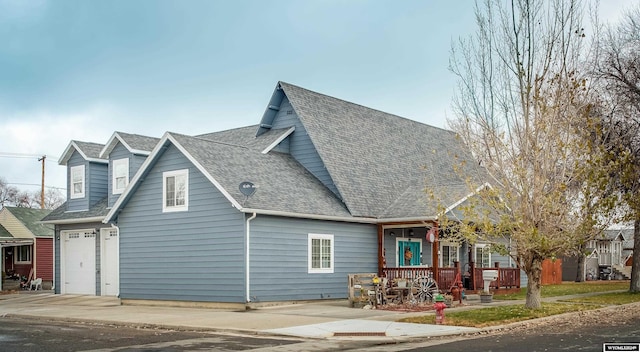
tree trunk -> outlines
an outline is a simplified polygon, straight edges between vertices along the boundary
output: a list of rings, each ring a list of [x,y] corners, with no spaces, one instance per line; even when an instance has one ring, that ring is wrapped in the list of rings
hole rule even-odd
[[[529,269],[528,267],[526,271],[528,279],[525,307],[532,309],[537,309],[541,308],[541,282],[542,260],[541,258],[536,258],[534,257],[529,264]]]
[[[577,269],[575,282],[583,282],[585,277],[585,255],[581,252],[577,257]]]
[[[630,292],[636,293],[640,292],[640,219],[637,215],[634,221],[634,245],[632,261],[632,267],[630,285]]]

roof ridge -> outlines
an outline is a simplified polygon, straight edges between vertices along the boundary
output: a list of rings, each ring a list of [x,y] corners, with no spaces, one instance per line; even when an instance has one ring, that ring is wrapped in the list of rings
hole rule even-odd
[[[285,85],[310,92],[319,95],[336,100],[338,100],[348,104],[360,107],[368,110],[372,110],[381,113],[413,123],[418,124],[432,128],[438,129],[443,131],[456,134],[454,131],[424,123],[405,117],[391,113],[378,109],[366,106],[361,104],[346,100],[327,94],[319,92],[302,87],[282,81],[278,81],[280,85],[284,83]]]
[[[251,149],[246,146],[235,144],[224,142],[217,141],[206,138],[205,138],[198,136],[193,136],[184,134],[169,132],[168,133],[172,135],[177,135],[181,136],[195,139],[208,142],[224,145],[235,147],[239,147],[245,149]]]

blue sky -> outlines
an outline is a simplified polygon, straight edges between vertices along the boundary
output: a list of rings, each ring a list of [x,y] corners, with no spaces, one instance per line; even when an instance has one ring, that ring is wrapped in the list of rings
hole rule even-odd
[[[166,131],[197,134],[250,125],[258,123],[278,80],[439,127],[445,127],[456,78],[447,69],[452,40],[474,33],[473,2],[440,0],[420,1],[311,0],[231,1],[90,1],[0,0],[0,176],[23,189],[38,189],[41,171],[36,155],[47,155],[46,185],[64,188],[66,171],[56,163],[71,139],[105,143],[115,130],[159,137]],[[614,20],[633,0],[608,0],[601,3],[601,18]]]

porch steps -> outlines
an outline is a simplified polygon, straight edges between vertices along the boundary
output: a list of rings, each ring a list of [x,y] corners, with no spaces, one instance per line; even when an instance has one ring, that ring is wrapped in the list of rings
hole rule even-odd
[[[629,280],[631,277],[631,266],[613,265],[612,268],[612,273],[614,278],[620,276],[625,280]]]

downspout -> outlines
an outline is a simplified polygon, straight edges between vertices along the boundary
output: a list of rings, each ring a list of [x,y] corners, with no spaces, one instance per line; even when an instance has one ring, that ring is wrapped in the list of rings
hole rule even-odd
[[[52,252],[53,258],[53,269],[52,276],[53,274],[52,281],[52,285],[51,289],[55,292],[55,287],[56,267],[56,238],[59,238],[59,231],[54,230],[54,235],[52,239],[53,247],[53,254]]]
[[[3,283],[2,275],[1,273],[4,273],[5,271],[4,265],[5,259],[5,251],[4,247],[0,244],[0,254],[2,258],[1,258],[0,262],[0,293],[3,289],[2,285]]]
[[[245,255],[246,261],[245,267],[246,273],[246,303],[251,303],[250,290],[250,221],[257,217],[257,213],[254,212],[253,215],[246,220],[246,251]]]

